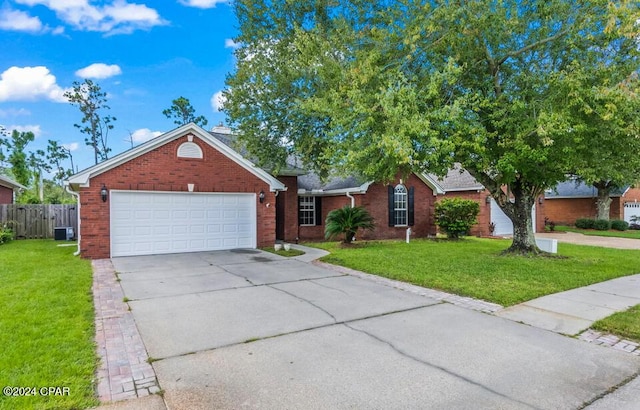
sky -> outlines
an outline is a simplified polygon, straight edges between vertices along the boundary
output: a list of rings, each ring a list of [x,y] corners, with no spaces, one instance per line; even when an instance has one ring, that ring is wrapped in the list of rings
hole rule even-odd
[[[84,143],[85,136],[73,125],[81,123],[82,113],[62,96],[75,82],[90,78],[106,93],[110,109],[102,113],[117,118],[108,138],[112,156],[131,148],[131,136],[137,145],[177,126],[161,112],[171,106],[171,101],[181,96],[189,99],[197,115],[204,115],[208,121],[207,129],[225,121],[225,115],[218,110],[220,104],[219,93],[224,87],[225,76],[234,70],[234,38],[237,34],[237,22],[230,1],[220,0],[0,0],[0,124],[8,130],[33,131],[37,139],[27,147],[27,152],[46,148],[48,140],[55,140],[72,150],[75,166],[81,170],[93,165],[93,150]]]

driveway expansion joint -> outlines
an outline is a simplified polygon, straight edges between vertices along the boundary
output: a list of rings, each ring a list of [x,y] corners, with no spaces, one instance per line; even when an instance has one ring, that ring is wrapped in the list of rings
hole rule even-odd
[[[318,309],[329,316],[333,319],[334,323],[338,322],[335,316],[331,313],[325,309],[309,300],[282,289],[272,286],[270,284],[265,286],[275,290],[279,291],[297,299],[310,305]]]
[[[585,402],[576,409],[578,410],[582,410],[613,393],[631,382],[640,376],[640,372],[636,372],[616,385],[611,387],[602,393],[596,396],[590,400]]]
[[[352,330],[364,334],[377,341],[387,346],[400,355],[413,361],[429,367],[437,369],[451,376],[478,387],[493,394],[509,400],[526,406],[532,409],[539,409],[539,408],[509,396],[462,375],[443,367],[419,358],[400,349],[391,342],[384,339],[365,330],[352,327],[346,321],[343,325]]]
[[[102,402],[120,401],[160,393],[160,388],[154,370],[148,362],[147,352],[137,328],[128,304],[124,302],[124,294],[117,278],[111,261],[106,259],[92,261],[93,275],[93,285],[92,289],[94,297],[96,335],[95,339],[100,362],[96,377],[98,398]]]
[[[447,302],[460,307],[485,313],[494,313],[503,309],[501,305],[481,300],[427,288],[363,272],[348,268],[315,260],[312,264],[332,270],[337,272],[367,280],[390,287],[427,297],[438,301]]]

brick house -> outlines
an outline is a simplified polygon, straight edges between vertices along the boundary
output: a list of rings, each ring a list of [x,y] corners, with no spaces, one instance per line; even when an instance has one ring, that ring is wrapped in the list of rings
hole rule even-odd
[[[10,204],[14,203],[15,192],[19,190],[27,189],[24,186],[13,180],[5,176],[0,175],[0,204]]]
[[[336,179],[325,183],[293,166],[282,171],[277,177],[256,166],[233,149],[233,136],[220,127],[209,132],[193,124],[186,124],[70,177],[65,183],[77,197],[79,206],[79,224],[78,249],[83,257],[95,259],[122,256],[272,246],[276,239],[288,241],[320,239],[324,237],[324,221],[328,212],[348,204],[361,205],[367,208],[376,220],[376,231],[363,233],[358,239],[389,238],[404,238],[410,226],[416,238],[435,234],[433,208],[437,195],[444,193],[429,175],[412,174],[404,180],[398,178],[390,185],[358,181],[354,178]]]
[[[545,192],[545,215],[548,220],[560,225],[573,225],[578,218],[595,218],[597,214],[597,189],[580,181],[574,180],[568,180]],[[610,194],[612,201],[610,207],[610,219],[620,219],[628,221],[632,215],[640,215],[640,187],[627,186],[621,189],[615,190]]]

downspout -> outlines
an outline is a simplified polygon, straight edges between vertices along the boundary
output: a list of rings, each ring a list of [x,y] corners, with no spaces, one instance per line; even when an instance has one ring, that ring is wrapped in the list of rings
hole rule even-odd
[[[348,191],[344,193],[346,194],[346,196],[351,199],[351,208],[354,208],[355,206],[355,199]]]
[[[69,189],[69,185],[65,185],[65,191],[72,195],[76,197],[77,201],[77,227],[78,225],[77,234],[77,251],[72,255],[77,256],[80,254],[80,240],[81,242],[80,227],[81,222],[80,213],[80,198],[79,193],[76,192]]]

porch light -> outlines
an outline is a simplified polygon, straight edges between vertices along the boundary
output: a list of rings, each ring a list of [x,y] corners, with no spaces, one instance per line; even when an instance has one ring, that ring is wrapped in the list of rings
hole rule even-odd
[[[108,198],[108,191],[105,184],[102,184],[102,187],[100,191],[101,198],[103,202],[106,202]]]
[[[259,202],[262,204],[263,203],[265,198],[265,194],[263,190],[262,189],[259,193]]]
[[[485,200],[487,204],[490,204],[491,202],[491,197],[492,196],[488,195]]]

